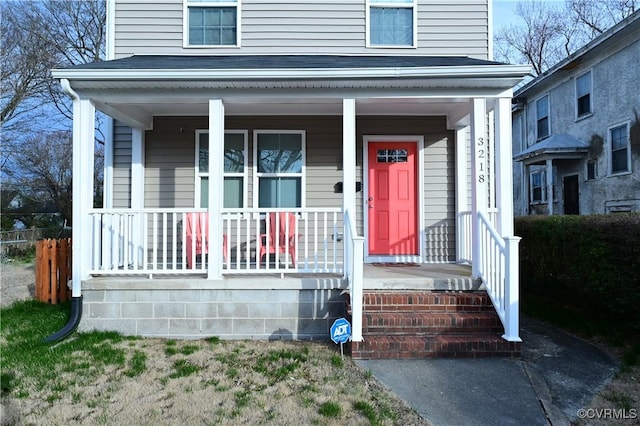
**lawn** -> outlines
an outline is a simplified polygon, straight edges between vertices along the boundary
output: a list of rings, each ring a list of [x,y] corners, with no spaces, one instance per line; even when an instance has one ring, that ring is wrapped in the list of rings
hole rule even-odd
[[[357,366],[350,358],[341,356],[339,346],[324,342],[305,342],[223,341],[214,337],[201,340],[174,340],[131,338],[108,332],[77,333],[57,344],[46,344],[41,340],[66,324],[69,309],[68,304],[54,306],[32,301],[16,302],[0,311],[1,326],[0,343],[2,374],[1,378],[3,422],[33,424],[83,424],[189,425],[196,424],[359,425],[424,425],[428,424],[404,403],[381,386],[370,373]]]

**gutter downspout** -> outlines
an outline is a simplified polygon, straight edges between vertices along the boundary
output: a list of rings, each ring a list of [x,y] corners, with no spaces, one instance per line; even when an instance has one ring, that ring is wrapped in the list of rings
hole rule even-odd
[[[80,322],[82,315],[82,298],[79,280],[72,280],[71,314],[67,323],[62,329],[51,335],[44,338],[44,342],[49,343],[55,342],[64,339],[74,332]],[[76,101],[80,99],[78,94],[71,87],[68,79],[61,79],[61,85],[64,91],[67,93]]]

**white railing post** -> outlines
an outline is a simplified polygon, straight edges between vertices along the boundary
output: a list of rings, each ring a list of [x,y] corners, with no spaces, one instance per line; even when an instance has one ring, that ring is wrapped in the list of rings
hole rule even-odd
[[[505,296],[505,319],[504,323],[505,333],[502,337],[509,341],[520,342],[519,331],[519,257],[518,250],[520,237],[505,237]]]
[[[364,243],[364,237],[353,237],[353,279],[351,300],[352,310],[352,341],[359,342],[363,341],[362,331],[363,313],[363,295]]]

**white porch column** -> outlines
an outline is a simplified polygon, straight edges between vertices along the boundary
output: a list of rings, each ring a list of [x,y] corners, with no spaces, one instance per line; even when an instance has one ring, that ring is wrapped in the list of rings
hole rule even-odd
[[[87,99],[74,98],[73,103],[73,171],[72,242],[72,297],[81,297],[81,281],[90,277],[88,272],[91,267],[92,238],[87,237],[93,235],[92,223],[88,211],[93,208],[94,176],[95,108],[92,102]]]
[[[467,184],[467,131],[468,127],[458,127],[456,130],[456,144],[455,149],[456,163],[455,180],[456,202],[456,221],[457,225],[456,238],[456,260],[459,261],[463,258],[464,249],[464,245],[468,243],[465,239],[464,225],[461,214],[468,209],[467,196],[468,189]]]
[[[343,210],[348,210],[351,214],[355,214],[356,206],[356,176],[355,172],[356,166],[356,122],[355,99],[343,99]]]
[[[131,208],[135,209],[144,208],[144,129],[132,128],[132,143],[131,166],[131,173],[132,177],[131,188]]]
[[[546,163],[546,191],[547,195],[548,215],[554,215],[553,206],[553,173],[552,160],[547,158]]]
[[[480,255],[481,245],[480,230],[478,220],[478,213],[482,213],[486,215],[488,208],[488,187],[487,164],[487,149],[486,132],[487,128],[486,115],[486,100],[483,98],[475,98],[471,100],[471,166],[472,180],[471,179],[472,196],[472,274],[476,277],[480,276]]]
[[[497,231],[504,237],[513,235],[513,218],[514,214],[513,203],[513,169],[512,146],[511,97],[501,97],[496,101],[495,118],[495,132],[496,162],[495,166],[496,174],[496,202],[498,210]]]
[[[208,211],[209,216],[208,253],[208,279],[220,279],[222,276],[222,252],[223,234],[221,213],[224,200],[223,193],[224,181],[223,177],[224,165],[224,105],[221,99],[209,99],[209,177],[208,198],[209,202]]]

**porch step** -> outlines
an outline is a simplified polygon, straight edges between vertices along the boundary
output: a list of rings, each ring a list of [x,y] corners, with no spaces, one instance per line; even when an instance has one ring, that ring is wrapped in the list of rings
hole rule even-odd
[[[459,357],[519,356],[521,344],[502,340],[503,328],[487,293],[482,291],[367,291],[363,296],[363,342],[350,342],[351,356],[356,359],[375,359]],[[347,299],[347,313],[351,314],[351,306]]]

